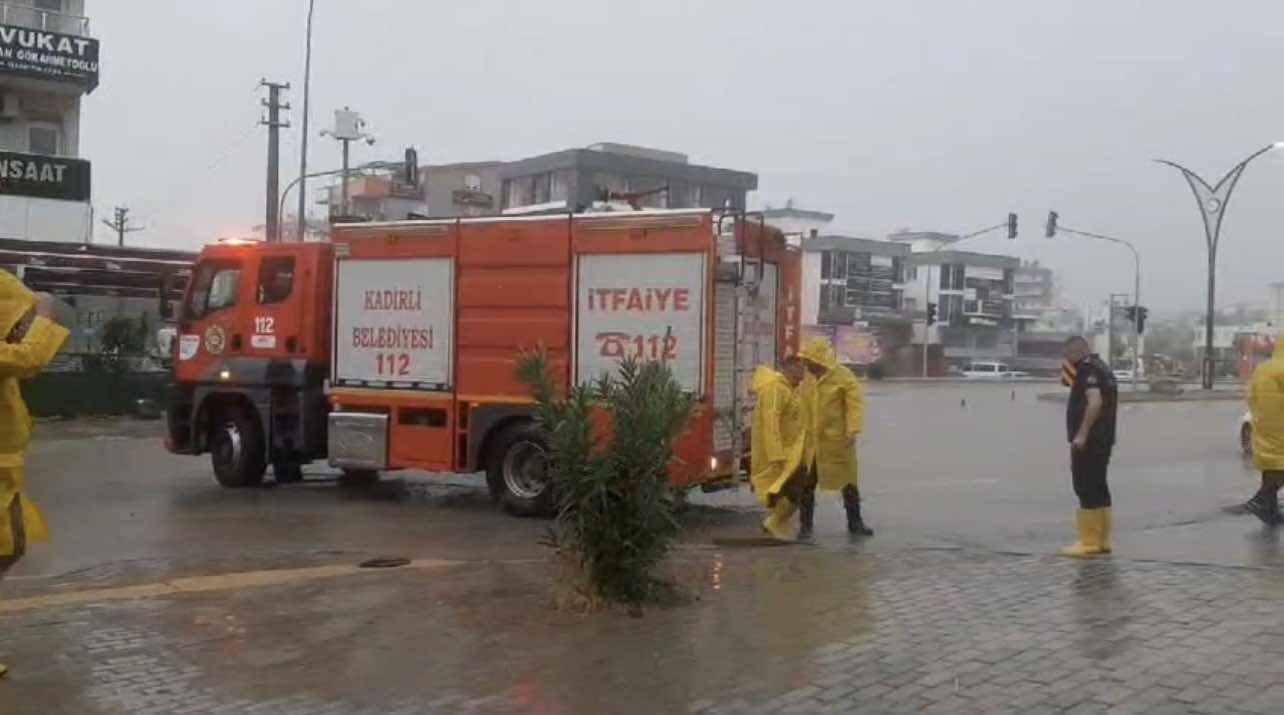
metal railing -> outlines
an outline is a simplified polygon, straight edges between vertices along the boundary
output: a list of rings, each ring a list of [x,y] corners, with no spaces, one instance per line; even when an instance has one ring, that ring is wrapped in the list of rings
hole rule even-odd
[[[90,31],[89,18],[41,9],[29,5],[4,2],[0,2],[0,24],[29,28],[69,35],[88,36]]]

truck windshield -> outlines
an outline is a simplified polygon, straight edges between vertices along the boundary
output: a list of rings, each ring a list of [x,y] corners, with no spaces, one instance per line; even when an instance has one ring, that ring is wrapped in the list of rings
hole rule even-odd
[[[240,266],[232,264],[205,264],[199,268],[194,278],[185,311],[185,316],[189,319],[200,319],[213,312],[236,305],[239,293],[240,275]]]

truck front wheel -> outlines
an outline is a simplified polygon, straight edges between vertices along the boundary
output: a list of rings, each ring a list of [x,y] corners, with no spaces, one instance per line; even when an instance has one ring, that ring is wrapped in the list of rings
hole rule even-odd
[[[509,428],[498,436],[487,461],[487,482],[493,493],[497,494],[506,511],[517,516],[551,517],[556,511],[556,502],[550,479],[550,465],[547,440],[540,430],[529,424],[520,424]]]
[[[226,408],[215,413],[209,444],[212,464],[218,483],[225,487],[247,487],[261,484],[267,467],[263,434],[257,421],[247,410],[238,408]]]

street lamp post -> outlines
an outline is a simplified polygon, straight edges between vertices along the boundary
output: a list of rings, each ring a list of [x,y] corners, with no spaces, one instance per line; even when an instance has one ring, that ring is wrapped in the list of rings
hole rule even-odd
[[[306,181],[308,177],[308,152],[310,101],[310,78],[312,47],[313,21],[315,5],[315,0],[309,0],[306,27],[306,37],[304,79],[303,86],[303,98],[299,176],[296,180],[300,185],[298,208],[298,241],[304,241],[306,228]]]
[[[1214,327],[1216,260],[1221,227],[1230,197],[1243,171],[1252,160],[1272,150],[1284,147],[1284,142],[1276,142],[1254,152],[1227,172],[1216,185],[1212,185],[1186,167],[1171,161],[1160,159],[1155,160],[1180,170],[1190,186],[1200,208],[1205,230],[1208,262],[1206,319],[1205,324],[1205,344],[1201,380],[1203,388],[1208,390],[1213,388],[1215,367],[1214,350]]]

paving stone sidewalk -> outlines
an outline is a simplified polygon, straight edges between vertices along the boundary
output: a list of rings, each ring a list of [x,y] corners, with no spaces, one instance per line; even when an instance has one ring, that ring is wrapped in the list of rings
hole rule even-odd
[[[1284,572],[1106,559],[1084,563],[1051,557],[948,550],[913,550],[868,555],[854,548],[695,550],[684,555],[680,573],[700,598],[690,606],[648,609],[640,618],[617,612],[574,614],[553,610],[547,570],[542,564],[475,564],[431,572],[389,572],[283,586],[0,614],[0,655],[14,666],[12,678],[0,683],[0,713],[16,715],[127,713],[705,713],[978,713],[1109,712],[1284,713]]]

